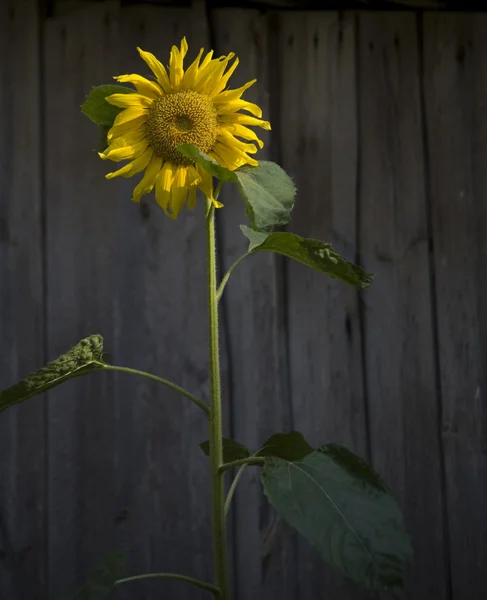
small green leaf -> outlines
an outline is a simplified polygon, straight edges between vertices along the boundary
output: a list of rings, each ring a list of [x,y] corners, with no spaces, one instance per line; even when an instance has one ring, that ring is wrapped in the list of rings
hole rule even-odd
[[[104,600],[109,598],[115,586],[115,582],[120,578],[125,564],[125,558],[123,552],[116,552],[106,556],[98,567],[91,574],[86,584],[64,599],[65,600]]]
[[[190,144],[185,144],[178,147],[181,152],[200,166],[213,176],[223,181],[236,182],[246,205],[246,212],[253,229],[259,231],[270,231],[274,227],[288,223],[296,194],[296,190],[293,182],[283,169],[275,163],[267,161],[260,161],[257,167],[244,166],[232,171],[222,166]]]
[[[309,454],[296,463],[279,458],[267,457],[262,474],[262,479],[266,495],[278,513],[312,543],[325,561],[357,583],[373,591],[398,591],[403,589],[405,568],[412,562],[412,550],[399,507],[378,475],[363,461],[347,449],[330,443]]]
[[[113,85],[101,85],[103,86],[93,87],[81,107],[82,112],[91,120],[98,125],[105,125],[111,127],[117,115],[123,109],[112,105],[106,102],[105,98],[113,94],[120,93],[133,93],[136,91],[125,86]]]
[[[297,432],[291,432],[287,434],[276,434],[270,437],[256,454],[256,456],[277,457],[289,461],[294,461],[301,460],[306,456],[315,450],[310,446],[301,433]]]
[[[250,455],[249,451],[246,447],[235,441],[227,438],[222,438],[223,448],[223,462],[226,463],[245,458],[248,458]],[[206,441],[202,443],[201,442],[200,447],[205,454],[209,456],[210,452],[209,447],[209,441]]]
[[[275,232],[267,234],[256,232],[245,226],[241,225],[241,230],[250,242],[249,251],[270,251],[286,256],[337,279],[361,289],[365,288],[371,283],[373,276],[367,273],[360,267],[346,260],[333,250],[332,245],[313,239],[303,238],[295,234],[286,232]]]
[[[0,393],[0,412],[13,405],[24,401],[31,397],[44,392],[64,382],[70,378],[86,374],[103,366],[103,338],[99,335],[93,335],[81,341],[68,352],[53,362],[49,363],[43,368],[29,375],[22,381]]]

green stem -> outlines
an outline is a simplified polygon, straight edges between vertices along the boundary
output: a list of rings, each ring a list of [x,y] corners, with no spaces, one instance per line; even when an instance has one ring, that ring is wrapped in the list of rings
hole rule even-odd
[[[249,458],[240,459],[230,462],[222,464],[219,469],[220,473],[223,473],[228,470],[237,467],[244,465],[249,466],[263,466],[265,463],[265,457],[247,457]]]
[[[157,382],[170,388],[184,396],[205,412],[209,418],[210,413],[210,409],[208,405],[183,388],[168,380],[146,372],[126,367],[104,364],[106,363],[99,363],[100,367],[106,370],[112,371],[116,371],[129,374],[141,376]]]
[[[224,508],[225,517],[227,517],[230,506],[238,484],[241,477],[243,473],[248,465],[244,463],[240,468],[232,483],[227,495]]]
[[[209,330],[210,374],[210,408],[209,431],[211,479],[212,515],[213,543],[215,579],[217,587],[221,590],[223,600],[229,600],[228,565],[226,539],[226,531],[224,507],[224,479],[219,470],[223,462],[221,389],[220,374],[217,286],[216,248],[214,209],[212,205],[209,209],[206,220],[207,230],[208,274]]]
[[[230,267],[220,283],[217,292],[217,300],[219,301],[223,293],[225,287],[232,273],[237,266],[247,257],[252,253],[247,252],[236,260]]]
[[[118,585],[146,579],[156,578],[173,579],[184,581],[212,593],[217,597],[221,597],[220,589],[213,585],[188,576],[170,573],[147,573],[149,574],[144,574],[121,579],[116,581],[114,585]]]

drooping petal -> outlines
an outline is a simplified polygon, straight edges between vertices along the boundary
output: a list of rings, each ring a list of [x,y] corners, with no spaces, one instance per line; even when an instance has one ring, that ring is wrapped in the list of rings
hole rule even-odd
[[[234,137],[228,130],[222,129],[219,133],[217,141],[244,153],[256,154],[258,150],[254,144],[250,143],[243,142]]]
[[[143,178],[135,188],[133,192],[132,199],[135,202],[140,202],[140,198],[145,194],[150,193],[154,187],[158,175],[161,169],[162,163],[162,158],[155,155],[153,155],[145,171]]]
[[[152,158],[153,152],[152,148],[147,148],[141,155],[134,160],[115,172],[109,173],[105,176],[108,180],[118,176],[130,177],[139,172],[145,169]]]
[[[271,126],[270,122],[262,120],[252,116],[236,112],[235,113],[231,113],[219,115],[218,119],[220,123],[224,126],[228,124],[238,123],[242,125],[258,126],[266,130],[271,130]]]
[[[135,87],[139,94],[141,94],[153,99],[155,99],[162,95],[162,89],[157,83],[153,82],[142,76],[137,74],[128,74],[114,77],[114,79],[121,83],[131,83]]]
[[[190,188],[188,196],[188,207],[191,211],[195,208],[196,204],[196,198],[197,188],[198,187],[194,186]]]
[[[165,93],[169,93],[171,91],[171,87],[168,75],[166,70],[162,63],[152,54],[149,52],[144,51],[138,47],[137,49],[141,57],[147,64],[154,74],[158,82],[162,89]]]
[[[201,189],[204,195],[211,200],[215,207],[219,208],[223,206],[223,204],[215,199],[213,193],[213,187],[212,176],[198,165],[196,168],[201,178],[201,182],[198,184],[199,189]]]
[[[172,218],[176,219],[184,205],[186,201],[188,191],[186,187],[173,187],[171,195],[171,201],[170,205]]]
[[[201,179],[201,178],[196,168],[192,165],[191,165],[187,167],[186,181],[185,184],[188,188],[197,185]]]
[[[148,139],[144,136],[142,140],[130,145],[112,145],[107,148],[104,153],[99,153],[100,157],[105,160],[107,159],[116,162],[124,160],[131,160],[138,157],[144,152],[148,145]]]
[[[141,117],[147,118],[148,113],[147,109],[140,107],[134,107],[123,110],[115,118],[113,126],[115,127],[121,125],[138,118]]]
[[[138,107],[145,108],[150,108],[153,102],[154,101],[150,98],[141,94],[135,93],[130,93],[126,94],[113,94],[105,98],[106,102],[112,105],[122,108]]]
[[[172,184],[173,184],[176,166],[171,163],[172,162],[166,161],[163,166],[159,177],[160,181],[161,189],[168,192],[172,189]]]
[[[246,153],[234,146],[230,146],[218,140],[209,155],[222,165],[231,170],[234,170],[245,164],[249,164],[252,166],[258,166],[258,162],[254,159],[248,156]]]
[[[122,136],[130,132],[136,132],[140,130],[138,129],[143,129],[142,126],[145,122],[147,118],[146,115],[143,115],[125,123],[118,125],[114,126],[108,131],[107,136],[108,142],[115,138]]]
[[[237,123],[228,124],[221,128],[221,129],[235,136],[240,137],[244,139],[254,141],[258,144],[260,149],[263,149],[264,144],[253,130],[249,129],[249,128]]]
[[[155,190],[156,200],[159,205],[163,209],[166,214],[168,214],[168,208],[171,198],[171,192],[169,188],[169,190],[165,189],[163,179],[163,171],[162,169],[156,179]]]
[[[255,116],[259,118],[262,116],[262,111],[259,106],[253,103],[249,102],[240,99],[238,100],[218,104],[218,114],[223,115],[236,112],[240,110],[245,110],[249,112]]]

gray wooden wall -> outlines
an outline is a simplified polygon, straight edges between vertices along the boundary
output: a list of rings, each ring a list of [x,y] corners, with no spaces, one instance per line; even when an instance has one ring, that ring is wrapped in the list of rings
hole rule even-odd
[[[299,190],[292,231],[332,242],[340,251],[376,274],[374,285],[363,294],[274,255],[260,255],[240,265],[231,281],[223,306],[223,364],[227,433],[254,447],[272,433],[296,428],[314,445],[331,441],[346,444],[371,461],[392,487],[405,511],[416,554],[404,597],[410,600],[484,600],[487,587],[487,90],[487,14],[259,11],[232,8],[208,10],[197,1],[192,9],[96,3],[45,19],[34,0],[0,1],[0,387],[7,386],[91,333],[102,333],[114,363],[155,371],[207,397],[204,232],[201,206],[172,223],[151,199],[139,207],[129,201],[133,181],[105,181],[106,165],[96,157],[97,132],[78,110],[89,87],[143,67],[134,48],[139,45],[164,59],[172,43],[187,35],[192,53],[210,45],[220,53],[233,49],[241,59],[234,84],[258,77],[250,95],[274,124],[263,154],[281,163],[294,177]],[[137,379],[101,373],[75,381],[0,416],[0,599],[5,600],[57,600],[81,581],[104,553],[121,548],[128,552],[127,575],[157,570],[180,571],[210,579],[211,565],[207,461],[196,445],[206,438],[205,423],[198,410],[173,393]],[[230,521],[236,600],[361,600],[369,597],[324,567],[315,552],[278,519],[262,497],[257,471],[247,470]],[[221,267],[227,267],[246,247],[237,225],[245,221],[240,200],[229,191],[217,216]],[[116,599],[205,598],[183,584],[157,581],[118,589]]]

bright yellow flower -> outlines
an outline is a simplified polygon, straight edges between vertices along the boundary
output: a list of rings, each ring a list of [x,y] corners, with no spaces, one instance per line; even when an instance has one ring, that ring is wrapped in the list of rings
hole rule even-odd
[[[222,166],[234,170],[246,164],[257,166],[257,161],[248,155],[257,153],[257,146],[262,149],[263,143],[248,126],[258,126],[269,131],[271,123],[261,120],[262,112],[257,105],[241,99],[242,93],[253,84],[254,80],[235,90],[225,90],[229,79],[239,62],[233,53],[213,60],[211,50],[202,60],[203,48],[192,64],[184,72],[183,61],[189,47],[184,37],[179,48],[172,46],[168,70],[150,53],[138,48],[139,54],[153,72],[156,81],[134,74],[115,77],[119,82],[134,84],[136,92],[109,95],[105,101],[124,109],[117,116],[107,136],[109,147],[99,156],[116,162],[126,160],[131,161],[118,170],[106,175],[108,179],[118,176],[129,177],[145,170],[143,178],[133,191],[133,200],[138,202],[143,195],[155,190],[156,200],[168,215],[176,218],[185,203],[189,193],[188,206],[194,208],[197,187],[218,206],[222,206],[213,197],[212,176],[176,150],[180,144],[191,143]],[[253,115],[241,114],[240,109]]]

